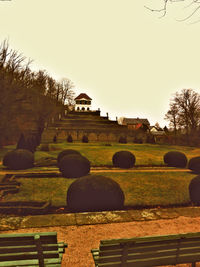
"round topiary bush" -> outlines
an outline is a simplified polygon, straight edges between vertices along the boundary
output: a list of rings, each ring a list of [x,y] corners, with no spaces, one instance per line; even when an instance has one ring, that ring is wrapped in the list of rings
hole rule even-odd
[[[72,178],[76,178],[81,177],[87,175],[90,171],[90,162],[87,158],[77,154],[71,154],[67,155],[64,155],[66,156],[62,157],[59,163],[59,168],[61,172],[64,177]]]
[[[187,158],[184,153],[177,151],[169,151],[171,152],[167,152],[164,156],[164,162],[170,167],[174,167],[185,168],[187,164]]]
[[[119,143],[121,143],[126,144],[127,142],[127,138],[123,136],[122,135],[119,139]]]
[[[57,161],[58,165],[60,161],[64,156],[72,154],[76,154],[81,155],[79,151],[71,149],[66,149],[62,151],[58,154],[57,159]]]
[[[113,164],[115,167],[126,168],[132,168],[134,165],[136,160],[135,157],[131,152],[127,151],[120,151],[118,152],[117,152],[113,155],[112,160]]]
[[[194,204],[199,206],[200,204],[200,175],[199,175],[195,177],[191,180],[191,181],[189,185],[189,193],[191,202],[194,203]]]
[[[67,193],[67,206],[71,212],[75,212],[94,211],[113,210],[122,209],[124,206],[124,198],[125,200],[124,194],[118,183],[111,179],[103,176],[97,175],[88,175],[78,179],[69,186]]]
[[[194,172],[195,173],[200,173],[200,157],[195,157],[190,159],[188,164],[188,168]]]
[[[34,166],[34,155],[29,150],[21,149],[16,149],[7,153],[6,153],[3,159],[3,165],[10,169],[15,170],[17,170],[31,168]]]

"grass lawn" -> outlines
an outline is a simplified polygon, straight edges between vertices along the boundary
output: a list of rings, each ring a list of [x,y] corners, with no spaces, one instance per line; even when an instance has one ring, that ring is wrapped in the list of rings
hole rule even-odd
[[[196,156],[200,156],[200,148],[189,147],[181,146],[177,146],[144,144],[132,144],[130,143],[126,144],[112,143],[112,146],[105,146],[105,143],[94,143],[96,142],[90,143],[68,143],[64,142],[66,143],[50,144],[50,152],[42,151],[38,150],[35,154],[35,159],[36,161],[43,157],[51,156],[56,158],[59,152],[65,149],[74,149],[79,151],[83,156],[87,157],[90,161],[92,166],[112,166],[112,157],[115,152],[122,150],[126,150],[130,151],[135,155],[136,159],[136,165],[144,165],[149,166],[164,165],[163,158],[164,154],[169,151],[176,150],[185,153],[189,160],[191,158]]]
[[[130,151],[135,155],[136,159],[135,166],[140,165],[153,166],[164,165],[163,158],[164,154],[169,151],[176,150],[185,153],[188,159],[196,156],[200,156],[200,148],[180,146],[159,145],[157,144],[154,145],[150,144],[136,144],[130,143],[126,144],[112,143],[111,142],[112,146],[105,146],[105,143],[96,142],[86,143],[70,143],[64,142],[55,144],[53,143],[49,144],[50,151],[41,151],[39,147],[35,154],[35,160],[36,162],[43,158],[50,157],[57,158],[58,153],[65,149],[74,149],[79,151],[83,156],[87,157],[90,161],[92,166],[112,166],[112,157],[115,152],[122,150],[126,150]],[[15,146],[9,146],[0,151],[0,161],[6,152],[15,148]]]
[[[125,195],[125,206],[147,206],[154,205],[158,206],[163,205],[188,204],[190,200],[189,199],[188,186],[191,180],[195,175],[188,172],[147,172],[136,172],[132,173],[124,172],[119,173],[111,172],[102,173],[100,174],[111,178],[119,183]],[[66,200],[67,190],[70,185],[75,179],[59,178],[21,178],[17,180],[21,182],[20,190],[18,194],[12,194],[5,196],[4,201],[16,201],[35,200],[44,201],[51,200],[53,206],[62,206],[66,205]]]

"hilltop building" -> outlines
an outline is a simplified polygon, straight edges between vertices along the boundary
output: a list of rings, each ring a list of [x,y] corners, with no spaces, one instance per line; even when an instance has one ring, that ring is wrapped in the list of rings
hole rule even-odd
[[[91,109],[91,100],[92,100],[87,94],[83,93],[79,94],[75,99],[75,111],[80,111],[84,112],[85,111],[90,111]]]
[[[150,126],[150,124],[148,120],[148,119],[132,118],[123,118],[121,123],[122,125],[126,125],[129,130],[137,130],[139,129],[148,130]]]
[[[92,110],[91,107],[92,100],[86,93],[80,93],[75,99],[75,106],[72,111],[72,109],[65,110],[63,114],[58,114],[60,115],[58,119],[52,119],[50,123],[46,125],[45,131],[43,132],[42,139],[45,142],[51,142],[54,136],[57,135],[57,140],[62,141],[68,140],[67,139],[70,134],[74,141],[81,141],[83,136],[86,135],[90,141],[95,141],[118,142],[121,137],[126,137],[128,142],[135,142],[136,139],[142,142],[146,142],[147,138],[150,133],[154,136],[156,140],[162,140],[164,135],[161,129],[157,129],[156,127],[150,127],[149,119],[133,118],[121,118],[120,125],[117,120],[109,120],[108,116],[100,116],[100,109],[96,110]]]

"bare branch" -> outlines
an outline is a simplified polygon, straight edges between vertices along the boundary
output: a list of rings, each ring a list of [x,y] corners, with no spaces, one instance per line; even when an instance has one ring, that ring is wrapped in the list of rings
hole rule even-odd
[[[162,16],[160,17],[164,17],[166,15],[167,11],[168,4],[171,3],[183,2],[185,1],[186,3],[186,0],[162,0],[164,1],[163,6],[159,9],[150,8],[149,6],[144,6],[144,7],[152,12],[163,12]],[[191,1],[188,6],[187,4],[184,8],[185,9],[191,7],[195,5],[199,5],[197,6],[196,6],[192,12],[188,16],[183,19],[178,19],[177,21],[181,22],[184,21],[188,20],[197,13],[200,9],[200,0],[191,0]],[[197,21],[193,23],[196,23],[200,20]]]

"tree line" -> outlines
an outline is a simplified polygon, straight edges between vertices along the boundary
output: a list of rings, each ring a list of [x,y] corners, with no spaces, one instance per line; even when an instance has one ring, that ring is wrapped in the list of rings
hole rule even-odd
[[[22,132],[29,135],[33,131],[41,137],[46,122],[52,118],[63,112],[65,107],[73,104],[74,95],[73,88],[74,86],[70,79],[65,78],[58,82],[49,75],[46,70],[32,71],[30,68],[31,61],[26,59],[23,55],[10,48],[7,40],[4,40],[0,46],[0,146],[16,141],[16,140]]]
[[[165,119],[169,121],[172,131],[175,144],[192,145],[196,146],[200,144],[200,94],[191,89],[182,89],[181,93],[176,92],[170,102],[170,106],[168,111],[165,116]]]

